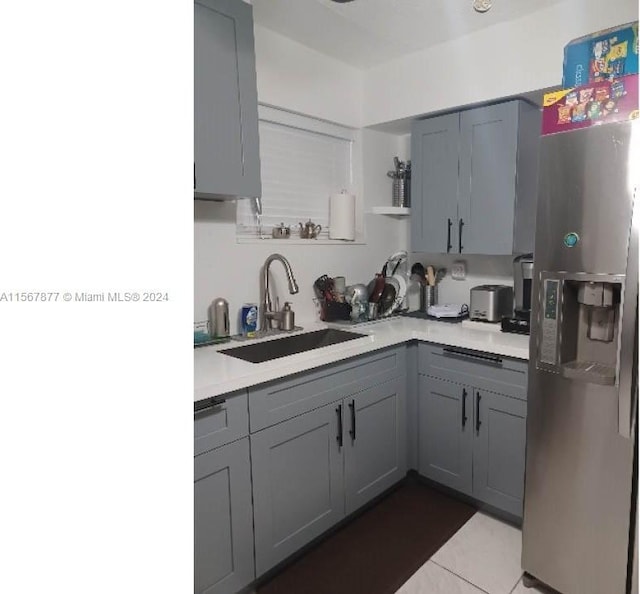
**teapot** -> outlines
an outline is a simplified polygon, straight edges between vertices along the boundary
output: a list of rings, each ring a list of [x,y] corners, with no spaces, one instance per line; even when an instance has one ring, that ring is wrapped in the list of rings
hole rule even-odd
[[[272,230],[272,237],[275,239],[288,239],[291,234],[291,228],[284,225],[282,222],[279,226],[274,226]]]
[[[299,225],[300,233],[300,237],[306,239],[316,239],[321,231],[322,227],[323,226],[315,224],[310,220],[305,223],[300,222]]]

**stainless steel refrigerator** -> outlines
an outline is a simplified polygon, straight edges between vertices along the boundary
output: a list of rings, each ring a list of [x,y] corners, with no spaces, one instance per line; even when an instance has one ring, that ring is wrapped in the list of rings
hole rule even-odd
[[[565,594],[624,594],[630,586],[634,555],[636,482],[634,456],[636,441],[638,290],[638,205],[634,208],[640,163],[640,122],[622,122],[546,136],[541,139],[530,345],[526,467],[522,564],[525,572]]]

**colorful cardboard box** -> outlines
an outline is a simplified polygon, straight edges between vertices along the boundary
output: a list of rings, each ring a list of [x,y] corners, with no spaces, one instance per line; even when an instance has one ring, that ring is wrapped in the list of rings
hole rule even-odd
[[[543,102],[542,129],[542,135],[553,134],[588,127],[594,125],[638,118],[638,75],[634,74],[616,79],[612,81],[607,80],[545,94]]]
[[[573,40],[566,45],[564,51],[563,81],[562,86],[566,88],[578,87],[586,84],[610,80],[620,77],[638,73],[638,21],[598,32]]]

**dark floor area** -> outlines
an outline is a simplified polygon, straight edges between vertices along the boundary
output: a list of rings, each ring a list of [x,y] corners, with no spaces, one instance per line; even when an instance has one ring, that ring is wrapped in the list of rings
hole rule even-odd
[[[423,484],[406,482],[376,505],[333,534],[258,588],[258,594],[392,594],[444,544],[476,511],[473,507],[445,495]]]

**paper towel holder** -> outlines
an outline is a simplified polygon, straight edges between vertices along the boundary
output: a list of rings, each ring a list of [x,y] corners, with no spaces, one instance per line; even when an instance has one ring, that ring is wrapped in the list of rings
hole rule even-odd
[[[333,239],[351,241],[355,241],[355,218],[356,212],[355,195],[349,193],[343,188],[340,193],[331,195],[329,202],[329,238]]]

